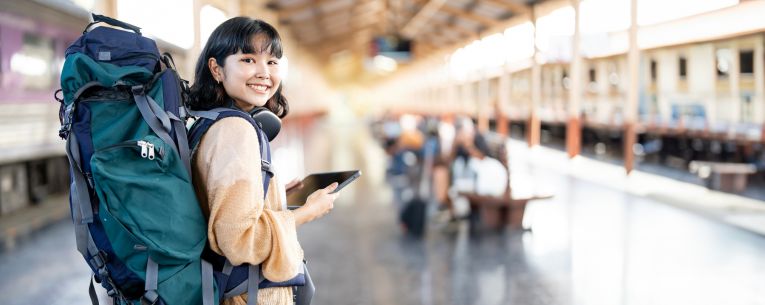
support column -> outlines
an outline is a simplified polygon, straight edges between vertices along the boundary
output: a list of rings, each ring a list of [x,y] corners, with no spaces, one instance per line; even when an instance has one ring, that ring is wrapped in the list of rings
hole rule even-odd
[[[734,124],[742,121],[741,111],[742,109],[742,102],[740,90],[740,53],[738,43],[734,41],[731,45],[732,58],[731,61],[729,79],[730,83],[731,103],[732,103],[733,115],[730,119],[730,122]]]
[[[508,105],[509,97],[510,93],[508,89],[510,85],[509,73],[503,72],[499,79],[497,91],[497,97],[492,101],[495,103],[495,107],[497,130],[498,133],[504,136],[509,136],[509,123],[507,117],[506,105]]]
[[[755,96],[753,101],[755,112],[755,121],[762,125],[761,140],[765,142],[765,46],[761,35],[756,41],[756,44],[754,50],[754,70],[755,92]]]
[[[631,17],[631,25],[629,31],[628,73],[628,77],[629,85],[627,95],[627,107],[624,108],[624,153],[625,170],[628,175],[634,168],[634,156],[633,147],[636,142],[637,137],[636,132],[636,124],[638,105],[638,92],[639,78],[638,80],[639,52],[637,42],[637,0],[631,0],[631,7],[630,11]]]
[[[187,54],[192,54],[189,56],[187,56],[185,65],[186,67],[187,75],[183,75],[183,77],[192,82],[195,82],[194,78],[196,62],[198,56],[201,52],[202,46],[200,46],[201,42],[200,16],[200,12],[202,5],[202,0],[193,0],[193,22],[194,42],[191,48]]]
[[[479,132],[482,133],[489,131],[489,116],[490,108],[489,93],[489,81],[484,74],[478,82],[477,103],[477,121],[478,125],[477,127]]]
[[[101,14],[109,17],[116,18],[120,18],[117,15],[116,0],[107,0],[103,1],[95,1],[95,2],[92,8],[92,11],[98,14]]]
[[[541,103],[541,67],[539,63],[539,50],[537,44],[537,28],[536,9],[533,5],[531,8],[531,21],[534,26],[534,54],[532,59],[531,78],[531,99],[530,112],[527,124],[527,137],[528,147],[538,146],[540,142],[541,124],[538,114],[538,108]]]
[[[580,0],[571,0],[575,15],[575,29],[572,44],[572,57],[569,74],[571,81],[571,85],[569,89],[568,110],[568,122],[566,132],[566,140],[567,150],[569,158],[573,158],[580,153],[581,145],[581,117],[580,113],[582,78],[582,60],[580,50],[580,27],[579,23],[580,15]]]

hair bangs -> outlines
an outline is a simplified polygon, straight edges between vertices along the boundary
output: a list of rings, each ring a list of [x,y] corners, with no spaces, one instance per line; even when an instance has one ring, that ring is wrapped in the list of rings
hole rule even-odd
[[[261,22],[257,23],[253,23],[252,26],[244,37],[247,40],[243,42],[241,49],[242,53],[257,54],[268,53],[280,59],[283,55],[283,50],[280,37],[277,31],[267,23]]]

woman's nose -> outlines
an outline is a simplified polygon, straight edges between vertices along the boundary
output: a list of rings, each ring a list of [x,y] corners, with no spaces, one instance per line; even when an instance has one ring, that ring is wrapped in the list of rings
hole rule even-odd
[[[270,74],[267,63],[259,63],[256,65],[255,76],[257,78],[262,79],[266,79],[270,78]]]

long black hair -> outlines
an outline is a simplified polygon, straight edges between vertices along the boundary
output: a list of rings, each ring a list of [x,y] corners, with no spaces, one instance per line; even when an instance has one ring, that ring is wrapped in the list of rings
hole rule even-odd
[[[283,55],[281,39],[275,28],[262,20],[245,17],[234,17],[220,24],[211,34],[198,59],[195,69],[195,78],[194,83],[190,89],[190,107],[195,110],[207,110],[215,108],[228,106],[230,98],[221,85],[215,81],[208,65],[209,58],[215,58],[218,64],[223,67],[226,57],[240,51],[244,53],[256,53],[267,52],[280,59]],[[289,110],[287,99],[282,93],[282,85],[280,84],[273,97],[268,100],[265,107],[281,118],[285,117]],[[260,46],[260,50],[255,50],[254,37],[261,35],[265,38]]]

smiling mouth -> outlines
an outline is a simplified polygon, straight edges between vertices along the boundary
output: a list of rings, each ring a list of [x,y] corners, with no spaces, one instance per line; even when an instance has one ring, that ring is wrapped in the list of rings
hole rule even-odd
[[[265,92],[271,87],[264,85],[248,84],[247,86],[250,88],[254,89],[256,91]]]

